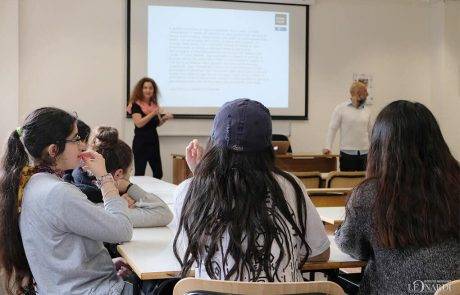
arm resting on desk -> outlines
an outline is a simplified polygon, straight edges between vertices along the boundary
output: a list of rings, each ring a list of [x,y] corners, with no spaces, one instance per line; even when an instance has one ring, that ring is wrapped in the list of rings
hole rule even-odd
[[[328,261],[330,256],[330,247],[325,250],[325,251],[318,255],[311,257],[309,257],[307,261],[312,262],[321,262]]]
[[[165,226],[171,222],[173,218],[173,215],[168,206],[163,200],[157,196],[153,194],[145,192],[142,188],[135,184],[133,184],[128,191],[128,195],[136,201],[134,208],[128,209],[128,215],[132,222],[134,227],[150,227]]]
[[[372,253],[372,247],[370,241],[370,237],[372,232],[371,227],[372,218],[371,215],[372,208],[371,204],[372,196],[376,194],[375,183],[371,182],[360,186],[354,190],[346,206],[346,213],[344,221],[335,234],[335,240],[338,247],[344,252],[356,259],[363,260],[368,260]]]

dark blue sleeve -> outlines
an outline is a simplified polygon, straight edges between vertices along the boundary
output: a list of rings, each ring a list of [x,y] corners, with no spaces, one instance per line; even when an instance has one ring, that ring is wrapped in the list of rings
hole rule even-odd
[[[81,167],[74,169],[72,173],[73,180],[75,184],[82,184],[95,186],[93,185],[95,179],[94,177],[87,175],[89,174],[82,169]]]

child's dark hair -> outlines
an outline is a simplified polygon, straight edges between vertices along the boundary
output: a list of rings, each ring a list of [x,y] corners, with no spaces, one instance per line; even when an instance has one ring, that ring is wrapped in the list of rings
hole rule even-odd
[[[305,253],[297,267],[301,267],[307,260],[311,250],[306,240],[307,209],[304,195],[301,188],[292,175],[276,167],[273,149],[269,147],[260,152],[237,152],[217,145],[211,140],[208,145],[203,158],[196,168],[195,173],[185,197],[172,249],[182,268],[180,275],[186,276],[195,263],[202,264],[211,279],[220,279],[221,270],[212,259],[221,250],[222,266],[234,263],[222,276],[226,281],[234,278],[241,280],[246,274],[249,281],[258,281],[264,276],[269,283],[278,280],[277,271],[282,270],[294,260],[290,247],[292,243],[291,230],[295,232],[294,237],[300,240],[299,250]],[[290,209],[284,193],[276,177],[284,178],[294,189],[297,207]],[[184,253],[179,251],[179,235],[183,231],[188,240]],[[222,248],[222,238],[226,232],[230,236],[227,249]],[[276,245],[280,248],[279,257],[273,260],[272,245]],[[286,265],[282,259],[288,260]]]
[[[91,130],[91,128],[84,122],[80,120],[77,120],[78,135],[80,136],[82,142],[88,142],[90,136]]]
[[[55,160],[46,153],[46,148],[52,144],[56,144],[58,156],[64,151],[67,137],[72,133],[75,125],[76,118],[70,114],[58,108],[46,107],[37,109],[28,115],[23,126],[12,132],[9,137],[1,160],[0,169],[0,241],[0,267],[4,273],[5,284],[7,292],[12,294],[17,293],[23,294],[33,289],[33,279],[25,253],[19,229],[19,210],[18,193],[22,169],[29,164],[29,156],[35,164],[52,166]]]
[[[118,132],[116,128],[110,127],[106,127],[103,126],[96,128],[93,137],[91,141],[91,148],[102,155],[105,159],[106,163],[106,168],[109,173],[114,173],[116,170],[121,169],[126,172],[132,163],[133,159],[132,149],[123,141],[119,139]]]

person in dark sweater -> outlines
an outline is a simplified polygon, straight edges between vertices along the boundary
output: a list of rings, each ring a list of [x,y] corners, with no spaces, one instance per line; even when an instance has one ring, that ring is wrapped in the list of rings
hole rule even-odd
[[[102,194],[100,190],[94,185],[95,180],[95,176],[88,176],[87,172],[83,171],[81,167],[65,171],[63,176],[63,180],[76,186],[88,197],[88,199],[94,203],[99,203],[103,202],[102,198]],[[78,134],[81,139],[81,146],[83,150],[86,150],[88,145],[89,139],[91,132],[91,128],[83,121],[78,119],[77,122]]]
[[[157,128],[163,124],[168,120],[173,118],[171,114],[162,112],[158,103],[158,95],[159,91],[156,83],[152,78],[143,77],[136,85],[132,93],[129,104],[126,111],[131,114],[135,127],[133,143],[132,147],[134,156],[135,171],[135,175],[145,175],[146,166],[148,161],[153,173],[153,177],[161,179],[163,175],[162,168]]]
[[[336,243],[342,251],[356,258],[368,261],[360,286],[360,294],[403,294],[414,293],[433,294],[442,284],[459,278],[460,240],[460,169],[458,161],[453,157],[444,139],[434,116],[424,105],[401,100],[390,103],[379,114],[373,128],[367,166],[366,179],[353,192],[347,203],[345,220],[335,235]]]

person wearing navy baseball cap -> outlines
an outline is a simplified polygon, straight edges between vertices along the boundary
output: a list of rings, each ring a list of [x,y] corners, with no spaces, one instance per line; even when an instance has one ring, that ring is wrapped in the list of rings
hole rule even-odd
[[[195,138],[186,148],[186,156],[187,162],[194,176],[180,184],[176,191],[175,220],[174,224],[178,227],[174,242],[174,252],[182,268],[181,275],[185,277],[194,266],[195,276],[200,278],[247,281],[303,281],[300,269],[307,260],[324,261],[329,258],[329,241],[317,211],[309,198],[301,181],[293,175],[283,171],[275,166],[275,157],[271,143],[272,127],[270,112],[264,105],[257,101],[249,99],[237,99],[224,104],[215,116],[212,132],[207,147],[203,150]]]

